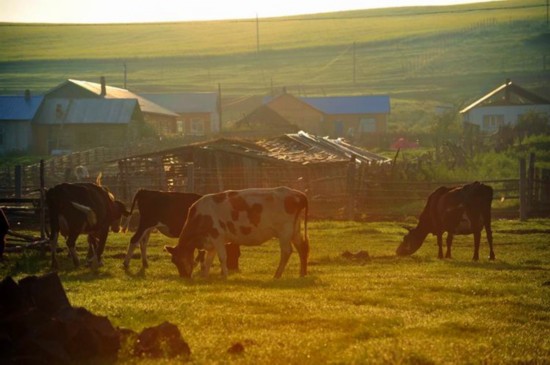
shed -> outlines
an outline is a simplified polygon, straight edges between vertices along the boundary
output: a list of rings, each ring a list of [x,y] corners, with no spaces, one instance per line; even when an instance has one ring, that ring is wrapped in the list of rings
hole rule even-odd
[[[304,132],[300,132],[257,141],[222,138],[117,160],[122,189],[120,195],[128,201],[139,188],[148,188],[175,191],[191,191],[201,194],[212,193],[229,189],[240,189],[254,187],[270,187],[284,185],[296,188],[316,195],[331,192],[335,189],[334,181],[339,181],[340,189],[345,189],[345,178],[350,161],[355,158],[355,164],[378,164],[391,162],[388,159],[352,145],[341,139],[333,139],[311,135]]]

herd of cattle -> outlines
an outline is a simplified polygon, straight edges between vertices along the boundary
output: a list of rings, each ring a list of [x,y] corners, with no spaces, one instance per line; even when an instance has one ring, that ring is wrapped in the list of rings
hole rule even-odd
[[[136,193],[129,211],[122,202],[117,200],[107,188],[95,183],[61,183],[45,191],[50,225],[50,243],[53,269],[59,268],[56,256],[59,234],[65,237],[69,253],[76,267],[80,262],[74,247],[79,234],[87,234],[88,246],[87,260],[94,267],[102,264],[102,256],[109,231],[119,232],[123,217],[129,217],[136,206],[140,213],[138,228],[131,238],[123,265],[128,268],[135,249],[139,244],[143,268],[147,266],[147,243],[151,232],[156,229],[168,237],[179,239],[177,245],[165,247],[181,277],[191,277],[194,267],[200,263],[203,276],[207,277],[214,258],[218,255],[223,277],[227,276],[229,270],[239,270],[240,245],[258,246],[272,238],[278,238],[280,247],[280,261],[274,276],[278,279],[283,273],[294,247],[300,256],[300,276],[306,276],[309,251],[309,242],[307,230],[308,216],[308,199],[304,193],[285,187],[232,190],[202,196],[191,193],[166,192],[142,189]],[[438,257],[443,258],[443,234],[447,232],[445,257],[450,259],[453,236],[457,234],[474,234],[474,251],[473,260],[478,260],[481,231],[485,229],[490,250],[489,259],[495,260],[491,227],[491,206],[493,191],[491,187],[478,182],[452,188],[440,187],[429,196],[416,228],[410,230],[396,250],[397,256],[407,256],[417,251],[430,233],[437,236],[439,250]],[[4,216],[0,225],[0,236],[10,228]],[[0,237],[0,259],[4,240]]]

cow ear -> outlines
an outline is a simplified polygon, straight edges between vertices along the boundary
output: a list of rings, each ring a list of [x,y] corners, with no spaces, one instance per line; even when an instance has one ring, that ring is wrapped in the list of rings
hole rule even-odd
[[[171,254],[173,255],[175,252],[175,247],[168,246],[164,246],[165,251],[166,251]]]

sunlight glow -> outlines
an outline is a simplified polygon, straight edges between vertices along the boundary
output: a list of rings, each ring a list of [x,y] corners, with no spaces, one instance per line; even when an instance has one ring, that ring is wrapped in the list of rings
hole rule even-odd
[[[99,0],[0,0],[0,22],[51,23],[122,23],[209,20],[254,18],[257,16],[262,18],[353,10],[407,6],[444,5],[484,2],[489,0],[390,0],[385,1],[371,0],[306,0],[302,1],[288,0],[273,1],[239,0],[230,1],[220,0],[202,0],[198,2],[165,0]]]

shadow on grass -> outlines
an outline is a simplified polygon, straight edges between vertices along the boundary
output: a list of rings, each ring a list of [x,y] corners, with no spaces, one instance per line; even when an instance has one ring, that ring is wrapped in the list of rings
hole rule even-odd
[[[550,271],[543,267],[534,265],[530,262],[525,262],[525,264],[513,264],[503,261],[496,260],[494,261],[457,261],[450,259],[452,260],[445,260],[452,266],[462,268],[477,268],[489,270],[493,270],[500,271],[504,270],[511,271],[522,271],[526,270],[545,271]]]

